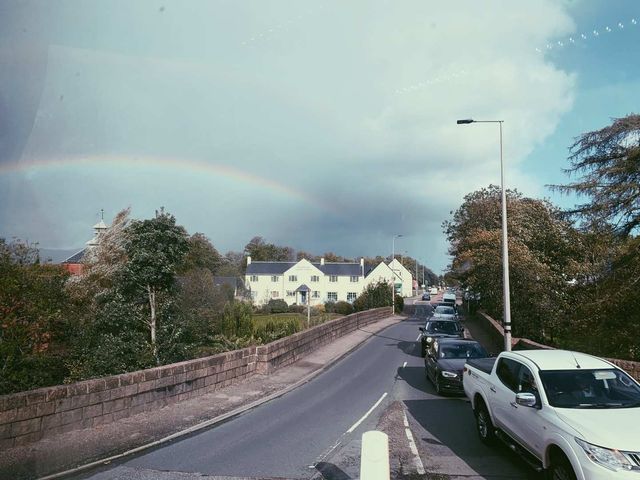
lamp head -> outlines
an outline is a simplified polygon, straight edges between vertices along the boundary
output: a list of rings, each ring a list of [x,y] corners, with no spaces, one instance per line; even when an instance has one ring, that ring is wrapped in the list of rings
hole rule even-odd
[[[463,124],[469,124],[474,122],[474,120],[472,119],[460,119],[456,121],[458,125]]]

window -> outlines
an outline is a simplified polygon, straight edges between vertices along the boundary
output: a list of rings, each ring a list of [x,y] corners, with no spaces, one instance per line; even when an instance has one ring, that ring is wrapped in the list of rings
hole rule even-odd
[[[518,390],[518,376],[521,365],[520,363],[510,359],[503,358],[499,360],[496,371],[497,375],[503,384],[512,391],[517,392]]]
[[[296,282],[297,280],[297,276],[295,275],[289,275],[288,280],[289,278],[289,282]]]
[[[318,291],[313,291],[312,296],[312,298],[320,298],[320,292]]]
[[[271,293],[271,297],[274,298],[278,298],[279,296],[279,292],[277,291],[272,291]]]
[[[337,282],[338,280],[338,279],[337,275],[332,275],[329,277],[329,281],[332,282]]]
[[[329,292],[328,291],[327,296],[328,301],[337,301],[338,295],[337,297],[337,292]]]
[[[279,277],[274,275],[274,276],[271,277],[271,281],[274,282],[278,282],[279,278]]]
[[[348,294],[347,292],[347,301],[350,302],[354,302],[357,297],[357,293],[353,292],[349,292]]]
[[[319,276],[316,275],[312,275],[310,281],[313,282],[319,282]]]
[[[287,297],[293,297],[295,296],[295,292],[293,291],[287,291],[286,293]]]
[[[520,369],[518,383],[518,391],[521,392],[534,393],[534,394],[538,392],[535,379],[532,372],[526,366],[522,365]]]
[[[258,276],[256,275],[251,275],[250,280],[252,282],[258,282]]]
[[[359,281],[359,277],[357,276],[350,276],[350,282],[353,283],[357,283]]]

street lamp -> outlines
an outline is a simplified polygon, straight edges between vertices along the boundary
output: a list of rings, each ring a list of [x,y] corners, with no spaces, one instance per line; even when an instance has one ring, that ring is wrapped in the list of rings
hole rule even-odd
[[[395,315],[395,271],[391,267],[392,273],[392,315]],[[397,234],[393,236],[392,243],[392,258],[391,263],[392,261],[392,264],[395,259],[395,239],[403,237],[403,235],[401,234]]]
[[[499,124],[500,152],[501,184],[502,208],[502,246],[503,268],[503,291],[504,315],[505,351],[511,351],[511,323],[510,300],[509,273],[508,240],[507,242],[507,215],[506,198],[504,177],[503,154],[502,120],[484,120],[462,119],[457,121],[457,124],[484,123],[495,123]]]

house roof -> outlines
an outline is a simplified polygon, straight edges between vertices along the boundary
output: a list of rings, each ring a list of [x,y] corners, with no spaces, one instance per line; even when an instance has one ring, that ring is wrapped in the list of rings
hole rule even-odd
[[[302,285],[298,287],[295,291],[298,292],[310,292],[311,290],[306,284],[302,284]]]
[[[295,265],[298,262],[276,262],[256,261],[252,261],[247,267],[246,274],[266,274],[271,275],[282,274]]]
[[[84,256],[87,251],[87,247],[78,252],[68,258],[64,261],[61,263],[66,264],[78,264],[83,263]]]
[[[323,265],[314,263],[313,265],[320,270],[326,275],[349,276],[359,276],[362,274],[361,265],[357,263],[326,263]]]

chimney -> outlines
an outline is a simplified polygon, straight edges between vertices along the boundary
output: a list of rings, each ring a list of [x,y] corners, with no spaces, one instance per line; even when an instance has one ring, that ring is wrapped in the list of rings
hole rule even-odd
[[[364,276],[364,258],[361,257],[360,262],[361,270],[361,274],[363,278]]]
[[[247,256],[247,265],[250,265],[251,263],[251,256]]]
[[[320,265],[323,266],[325,265],[325,262],[324,257],[321,257],[320,261]]]

